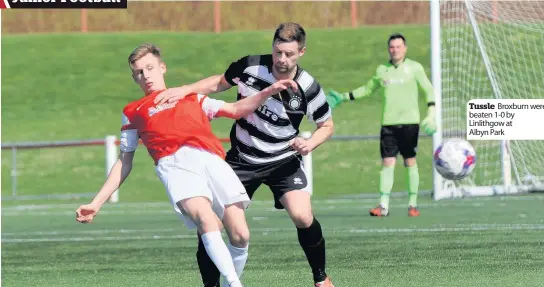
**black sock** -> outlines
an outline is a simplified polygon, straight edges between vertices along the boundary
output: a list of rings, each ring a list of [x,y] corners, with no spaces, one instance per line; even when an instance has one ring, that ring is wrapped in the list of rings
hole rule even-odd
[[[299,242],[306,255],[314,277],[314,282],[319,282],[324,281],[327,276],[325,272],[325,265],[326,261],[325,254],[325,239],[323,238],[322,231],[321,227],[318,221],[314,217],[312,224],[307,228],[297,228]]]
[[[199,268],[204,286],[205,287],[220,287],[219,278],[220,280],[220,274],[217,268],[207,253],[202,240],[201,236],[198,236],[199,241],[197,250],[196,255]]]

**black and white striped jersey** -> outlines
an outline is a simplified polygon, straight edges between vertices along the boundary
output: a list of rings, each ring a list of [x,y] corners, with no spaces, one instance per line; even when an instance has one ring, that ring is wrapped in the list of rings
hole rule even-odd
[[[297,65],[297,70],[294,80],[298,86],[298,91],[287,90],[270,98],[254,112],[246,117],[238,120],[234,123],[230,133],[230,137],[232,148],[243,159],[254,164],[267,164],[283,160],[295,155],[296,151],[289,146],[288,142],[299,134],[299,126],[305,114],[310,121],[317,123],[324,122],[332,116],[330,108],[326,101],[326,97],[319,83],[307,72]],[[244,57],[232,63],[225,72],[225,78],[232,85],[238,85],[238,100],[254,95],[277,81],[272,74],[272,55],[253,55]]]

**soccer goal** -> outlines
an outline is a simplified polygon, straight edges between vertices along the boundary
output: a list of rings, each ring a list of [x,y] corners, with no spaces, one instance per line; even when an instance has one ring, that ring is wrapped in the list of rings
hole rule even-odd
[[[544,98],[544,1],[457,1],[431,0],[431,25],[432,81],[436,91],[439,130],[433,137],[434,150],[445,139],[453,137],[466,138],[466,104],[471,99],[531,99]],[[515,194],[544,189],[544,141],[489,141],[471,141],[477,152],[477,165],[472,175],[464,180],[454,182],[445,180],[435,172],[434,177],[433,196],[436,200],[448,198],[471,196],[486,196],[502,194]],[[544,123],[535,123],[535,128],[544,128]]]

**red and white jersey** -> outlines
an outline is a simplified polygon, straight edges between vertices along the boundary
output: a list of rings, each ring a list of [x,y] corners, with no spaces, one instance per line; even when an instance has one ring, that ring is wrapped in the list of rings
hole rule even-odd
[[[174,153],[182,146],[190,146],[201,148],[224,158],[225,152],[218,138],[213,134],[210,122],[225,102],[220,100],[211,99],[204,95],[198,94],[192,94],[177,102],[158,105],[154,104],[154,99],[161,91],[157,91],[129,104],[123,109],[120,148],[123,152],[131,152],[136,150],[140,137],[154,161],[156,166],[160,158]]]

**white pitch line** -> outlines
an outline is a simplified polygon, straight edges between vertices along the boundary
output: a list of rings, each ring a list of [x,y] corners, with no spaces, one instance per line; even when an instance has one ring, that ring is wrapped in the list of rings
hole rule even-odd
[[[175,214],[173,208],[169,205],[164,205],[163,207],[168,209],[151,209],[147,210],[129,209],[119,209],[106,207],[100,211],[100,215],[145,215],[168,214]],[[43,210],[28,210],[6,211],[1,212],[3,217],[26,216],[70,216],[75,215],[75,209],[73,210],[59,210],[55,211]],[[460,202],[446,202],[426,203],[418,204],[418,207],[423,208],[463,207],[480,207],[486,205],[482,202],[470,201]],[[314,205],[313,209],[316,210],[326,209],[328,210],[351,206],[356,209],[366,209],[371,207],[363,204],[357,205],[357,202],[350,201],[345,203],[335,202],[329,203],[334,205],[324,206]],[[284,212],[283,210],[279,210],[269,206],[268,208],[258,209],[258,211],[271,212]],[[407,205],[403,203],[397,204],[390,204],[390,208],[403,208]],[[251,205],[248,210],[252,211]],[[377,201],[373,201],[374,204]]]
[[[196,238],[196,235],[171,235],[167,236],[157,235],[151,236],[142,236],[120,237],[82,237],[60,238],[18,238],[2,239],[2,243],[27,243],[50,242],[72,242],[95,241],[122,241],[145,240],[149,240],[172,239],[183,239]]]
[[[27,205],[7,206],[2,208],[2,210],[9,211],[32,211],[36,210],[59,209],[76,209],[80,204],[45,204],[43,205]],[[104,208],[112,209],[135,208],[133,209],[158,208],[168,208],[172,205],[168,202],[151,202],[147,203],[143,202],[144,203],[124,203],[106,204]],[[345,204],[343,203],[351,204],[360,202],[361,203],[375,202],[377,199],[338,199],[316,200],[312,201],[313,204]],[[272,201],[258,200],[251,201],[251,205],[272,205],[275,203]]]
[[[61,204],[46,204],[28,205],[6,206],[1,209],[8,210],[29,210],[52,209],[56,209],[71,208],[79,206],[79,204],[67,203]],[[112,204],[108,203],[104,206],[112,208],[135,207],[160,207],[171,206],[166,202],[145,202],[143,203],[118,203]]]
[[[476,197],[461,199],[451,199],[435,202],[435,203],[452,201],[459,202],[463,202],[494,201],[498,202],[507,201],[523,201],[544,200],[544,196],[540,195],[536,195],[532,196],[518,196],[484,197]],[[72,209],[77,208],[78,204],[54,204],[32,205],[26,205],[8,206],[2,207],[2,210],[11,211],[22,211],[48,209]],[[170,207],[171,205],[167,201],[163,202],[158,202],[124,203],[106,204],[105,207],[114,209],[117,208],[159,208]],[[378,198],[361,198],[353,197],[355,198],[335,199],[320,199],[312,200],[312,204],[346,204],[369,203],[373,203],[380,199]],[[273,204],[273,201],[265,200],[254,200],[250,205],[269,205]],[[404,198],[391,198],[391,202],[398,201],[404,201]]]
[[[3,232],[1,236],[27,236],[31,235],[40,236],[47,236],[60,235],[73,234],[71,235],[80,234],[108,234],[112,233],[119,234],[142,233],[172,232],[176,231],[180,231],[182,229],[166,228],[161,229],[111,229],[91,230],[87,230],[67,231],[63,230],[49,231],[20,232]]]
[[[324,228],[325,231],[335,233],[424,233],[457,232],[471,232],[517,230],[544,230],[544,224],[525,225],[523,224],[487,225],[483,224],[479,226],[463,227],[418,228],[391,228],[369,229],[347,229],[334,228],[330,229]],[[151,235],[147,236],[126,236],[104,237],[67,237],[45,238],[10,238],[2,239],[1,243],[28,243],[51,242],[71,242],[94,241],[124,241],[147,240],[176,239],[189,239],[196,238],[196,235]],[[287,231],[293,231],[293,228],[255,228],[250,231],[264,234],[273,233],[283,233]]]
[[[87,230],[78,230],[74,231],[62,230],[45,231],[23,232],[3,232],[1,236],[43,236],[66,235],[68,234],[73,235],[81,235],[92,234],[96,235],[107,234],[121,234],[144,233],[163,233],[183,231],[186,229],[182,228],[142,229],[109,229]],[[539,229],[544,228],[544,224],[457,224],[449,227],[443,226],[432,225],[431,229],[436,230],[461,228],[484,229],[494,228],[499,229],[507,229],[511,228],[516,229]],[[254,228],[250,231],[261,232],[280,232],[293,230],[295,229],[286,227],[284,228]],[[358,229],[340,228],[322,228],[325,230],[335,231],[342,230],[356,230]],[[364,229],[367,230],[388,230],[386,229]],[[396,231],[401,229],[392,229]],[[405,229],[409,231],[413,229]]]
[[[75,216],[75,209],[68,211],[20,211],[2,212],[2,217],[9,217],[26,216],[24,215],[33,216]],[[100,210],[100,215],[139,215],[137,214],[145,215],[168,214],[175,214],[175,212],[172,208],[172,210],[151,210],[147,211],[143,210]]]
[[[142,203],[140,204],[126,203],[123,205],[106,205],[100,212],[101,215],[138,215],[175,214],[170,204],[166,203]],[[2,208],[2,217],[24,216],[26,215],[33,216],[71,216],[75,214],[75,209],[77,205],[73,205],[61,204],[63,205],[39,206],[41,208],[34,208],[34,206],[28,206],[10,207]],[[537,201],[544,200],[544,196],[536,196],[534,197],[520,197],[514,200],[515,197],[494,198],[494,201],[489,198],[482,198],[466,200],[451,200],[417,204],[422,208],[462,207],[480,207],[486,205],[497,205],[504,206],[505,202],[520,200],[526,200]],[[355,206],[356,209],[360,208],[363,209],[370,208],[363,203],[375,203],[377,199],[365,200],[360,200],[356,199],[350,200],[339,199],[337,200],[313,200],[314,210],[327,209],[336,209],[342,206]],[[283,210],[278,210],[273,207],[267,207],[257,210],[268,212],[283,212]],[[390,208],[406,207],[406,203],[390,204]],[[265,203],[272,206],[273,202],[263,201],[255,201],[250,205],[261,204]],[[70,210],[58,210],[52,211],[47,209],[60,208],[70,208]],[[148,207],[155,207],[161,209],[154,209]],[[321,204],[329,204],[324,206]],[[252,210],[251,205],[249,210]],[[127,209],[123,208],[131,207]]]
[[[431,228],[418,228],[410,229],[412,228],[390,229],[353,229],[349,231],[352,233],[418,233],[441,232],[465,232],[488,231],[527,230],[544,230],[544,225],[536,225],[522,226],[510,225],[512,226],[493,227],[489,226],[471,227],[453,227]]]
[[[128,209],[124,210],[108,209],[100,211],[100,215],[148,215],[171,214],[175,214],[175,212],[171,206],[164,206],[168,209],[152,210],[154,209],[146,210]],[[73,210],[43,211],[32,210],[20,211],[3,211],[1,215],[5,217],[32,216],[75,216],[75,209]],[[448,203],[444,202],[445,203],[426,203],[418,204],[418,207],[428,209],[448,207],[481,207],[485,205],[491,205],[478,202],[452,202]],[[343,208],[350,208],[356,210],[366,210],[373,206],[363,204],[359,205],[337,204],[336,205],[322,206],[313,206],[313,210],[335,210]],[[256,211],[261,212],[270,212],[283,213],[285,210],[279,210],[272,207],[261,208]],[[390,204],[390,208],[405,208],[408,206],[404,203],[402,204]],[[255,209],[249,208],[249,212],[251,212]]]

